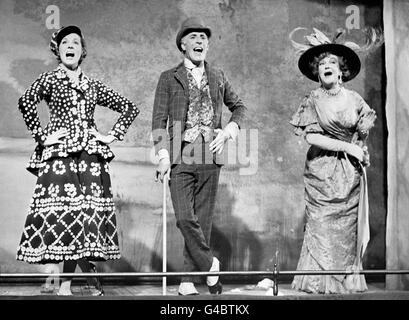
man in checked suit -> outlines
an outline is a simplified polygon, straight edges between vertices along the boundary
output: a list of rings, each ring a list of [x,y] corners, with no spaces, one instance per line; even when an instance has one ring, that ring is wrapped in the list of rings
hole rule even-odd
[[[161,73],[155,94],[152,122],[152,131],[155,149],[159,157],[159,162],[155,178],[163,182],[164,175],[170,173],[169,187],[178,227],[184,238],[184,272],[200,271],[220,271],[220,262],[213,254],[209,246],[213,214],[221,164],[219,160],[227,140],[236,138],[245,116],[246,108],[242,101],[234,91],[222,70],[211,67],[205,60],[209,47],[209,39],[211,35],[211,29],[205,26],[199,18],[193,17],[184,21],[176,37],[176,45],[183,54],[184,58],[180,65]],[[194,278],[183,275],[178,291],[179,295],[192,295],[199,294],[194,285]],[[223,288],[218,276],[207,276],[206,281],[210,294],[220,294]],[[223,130],[221,122],[223,104],[225,104],[232,114],[228,123]]]

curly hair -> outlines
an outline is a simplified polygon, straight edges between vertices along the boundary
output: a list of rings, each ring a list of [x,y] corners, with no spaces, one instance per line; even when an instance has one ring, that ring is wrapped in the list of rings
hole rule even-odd
[[[327,51],[322,53],[318,56],[313,58],[315,59],[309,63],[309,66],[314,76],[315,76],[319,77],[318,73],[318,69],[319,63],[322,60],[326,57],[330,57],[328,56],[333,55],[337,56],[338,60],[339,67],[342,74],[342,79],[345,80],[345,78],[348,78],[350,74],[350,69],[349,71],[347,61],[344,57],[336,55],[331,52]]]

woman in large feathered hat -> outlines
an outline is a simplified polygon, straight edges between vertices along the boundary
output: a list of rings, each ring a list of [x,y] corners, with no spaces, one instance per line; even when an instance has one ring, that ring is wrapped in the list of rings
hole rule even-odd
[[[338,30],[332,41],[319,30],[314,28],[314,33],[305,37],[307,44],[296,43],[292,38],[294,33],[304,28],[295,28],[290,35],[291,42],[301,55],[298,62],[299,69],[309,79],[319,83],[319,87],[306,96],[290,121],[297,135],[303,136],[310,146],[306,159],[304,175],[306,205],[305,209],[306,221],[304,238],[297,270],[362,270],[362,258],[369,240],[368,205],[365,167],[369,164],[369,156],[366,145],[369,131],[374,125],[376,114],[358,93],[342,86],[358,75],[361,65],[357,52],[367,52],[376,48],[382,41],[376,31],[372,28],[371,41],[362,47],[353,42],[338,43],[344,31]],[[363,275],[355,273],[348,275],[305,275],[295,276],[292,285],[294,289],[315,293],[338,293],[359,292],[367,290],[366,282]]]

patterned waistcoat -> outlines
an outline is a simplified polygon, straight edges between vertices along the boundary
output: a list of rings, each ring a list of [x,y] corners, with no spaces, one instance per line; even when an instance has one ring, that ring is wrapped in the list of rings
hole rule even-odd
[[[189,86],[189,104],[186,123],[186,128],[183,136],[183,140],[191,143],[195,141],[200,134],[202,134],[205,142],[210,142],[212,135],[214,126],[213,122],[214,112],[206,73],[204,73],[199,88],[196,84],[196,81],[191,73],[187,71],[187,75]]]

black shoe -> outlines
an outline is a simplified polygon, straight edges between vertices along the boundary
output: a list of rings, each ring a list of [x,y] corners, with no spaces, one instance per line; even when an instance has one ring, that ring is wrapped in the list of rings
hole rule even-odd
[[[222,284],[220,281],[220,276],[218,276],[216,284],[210,286],[207,283],[209,291],[211,294],[221,294],[222,292]],[[220,271],[222,268],[221,262],[215,257],[214,256],[211,269],[208,271]],[[213,265],[216,260],[218,262],[218,266],[217,268],[212,270]],[[206,283],[208,281],[207,279]]]
[[[196,292],[194,293],[183,294],[179,292],[178,292],[178,295],[181,296],[193,296],[198,295],[200,294]]]
[[[208,285],[208,287],[210,294],[216,294],[214,295],[218,294],[217,295],[222,293],[222,284],[219,279],[218,281],[215,285],[211,286]]]
[[[96,276],[95,281],[96,281],[95,285],[95,289],[93,290],[91,290],[92,295],[95,296],[104,296],[104,292],[102,284],[98,276],[97,278]],[[89,262],[90,266],[92,272],[97,273],[97,270],[95,265],[91,262]]]

